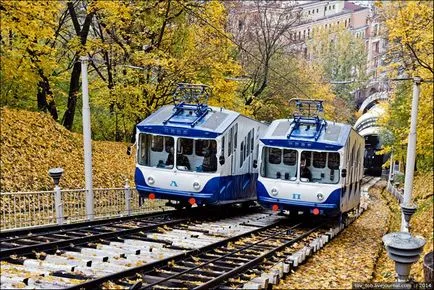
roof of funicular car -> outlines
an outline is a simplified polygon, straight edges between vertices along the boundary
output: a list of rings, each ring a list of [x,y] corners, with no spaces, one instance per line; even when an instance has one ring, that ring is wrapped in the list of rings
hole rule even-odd
[[[346,143],[351,131],[351,126],[346,124],[331,122],[327,122],[327,124],[320,132],[317,139],[311,137],[316,130],[315,125],[310,125],[310,129],[306,125],[299,130],[295,136],[290,134],[294,126],[295,126],[294,119],[280,119],[272,122],[265,134],[261,140],[265,145],[284,147],[307,148],[322,150],[338,150],[343,147]]]
[[[214,138],[223,133],[240,115],[240,113],[222,108],[207,106],[209,109],[205,116],[195,123],[194,122],[199,118],[190,110],[186,110],[180,114],[174,114],[176,109],[174,105],[167,105],[162,107],[137,125],[137,127],[140,131],[156,134],[184,136],[197,137]]]

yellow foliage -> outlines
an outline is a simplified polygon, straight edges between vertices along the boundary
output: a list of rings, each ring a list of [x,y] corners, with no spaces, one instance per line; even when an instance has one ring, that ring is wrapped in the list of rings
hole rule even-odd
[[[395,58],[391,64],[390,77],[396,77],[397,67],[405,68],[406,75],[411,77],[419,76],[423,79],[433,79],[433,51],[434,47],[433,34],[433,1],[390,1],[380,4],[380,12],[386,23],[390,47],[389,51],[391,55],[400,55],[399,59]],[[393,151],[398,159],[404,160],[408,136],[412,94],[411,81],[395,83],[392,92],[391,100],[385,113],[379,121],[392,133],[394,138],[386,143],[385,151]],[[417,142],[418,166],[425,170],[431,170],[433,159],[433,83],[421,83],[421,90],[419,101],[417,135]]]
[[[1,154],[1,191],[51,190],[54,184],[48,174],[49,169],[55,167],[61,167],[65,170],[60,183],[61,188],[84,188],[83,146],[82,135],[70,132],[56,122],[47,114],[5,108],[1,109],[1,138],[0,142]],[[127,144],[102,141],[94,141],[92,145],[93,157],[93,179],[94,187],[120,187],[124,185],[126,179],[133,180],[134,166],[134,157],[126,155]]]
[[[40,75],[42,72],[46,76],[51,76],[57,65],[55,55],[57,50],[55,46],[46,45],[54,41],[57,21],[60,14],[62,5],[60,1],[2,1],[0,10],[1,32],[1,69],[0,73],[1,79],[1,103],[9,102],[11,104],[20,105],[32,98],[34,99],[37,91],[37,84],[40,80]]]
[[[202,83],[210,86],[213,92],[209,104],[216,106],[223,106],[230,109],[240,109],[236,95],[237,83],[226,79],[227,76],[237,75],[240,68],[232,56],[233,46],[229,39],[216,32],[215,28],[223,32],[226,21],[226,13],[223,5],[217,1],[209,1],[202,3],[193,3],[189,1],[154,1],[124,2],[100,1],[92,3],[92,8],[103,16],[105,37],[115,40],[107,43],[89,42],[88,48],[96,51],[99,46],[112,52],[112,63],[122,63],[128,58],[128,64],[115,69],[114,86],[110,92],[101,87],[99,92],[99,105],[115,103],[123,115],[127,116],[133,122],[144,118],[163,105],[171,103],[172,99],[171,95],[178,82]],[[211,27],[203,22],[200,18],[205,19],[215,27]]]

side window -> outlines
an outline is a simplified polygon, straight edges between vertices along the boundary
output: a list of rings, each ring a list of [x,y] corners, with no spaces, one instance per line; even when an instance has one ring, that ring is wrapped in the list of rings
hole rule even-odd
[[[244,159],[244,142],[241,142],[240,149],[240,168],[242,167]]]
[[[170,137],[164,137],[165,145],[165,150],[168,154],[169,153],[171,152],[171,148],[175,147],[174,146],[174,138]]]
[[[257,144],[256,147],[256,154],[255,155],[258,160],[259,156],[259,144]]]
[[[250,145],[251,141],[251,131],[250,131],[247,136],[247,140],[246,144],[247,146],[245,152],[246,150],[246,156],[250,155],[251,149],[250,151],[251,143]]]
[[[243,150],[244,153],[243,158],[243,163],[244,161],[247,157],[248,153],[247,155],[248,151],[247,153],[247,140],[245,136],[244,141],[243,145],[244,143]]]
[[[255,133],[254,135],[255,131],[253,127],[252,131],[251,140],[251,152],[253,152],[254,148],[254,143],[255,137],[254,139]]]
[[[233,149],[233,128],[231,128],[229,133],[228,146],[228,156],[231,156]]]
[[[226,139],[224,135],[222,138],[221,145],[222,143],[221,148],[221,155],[224,156],[225,154],[225,139]]]
[[[151,150],[155,152],[162,152],[163,150],[163,136],[152,136],[151,143]]]
[[[313,166],[316,168],[324,168],[326,164],[326,159],[327,153],[325,152],[313,152]]]
[[[275,148],[270,148],[269,153],[269,163],[272,164],[280,164],[281,162],[281,156],[282,154],[281,149]]]
[[[283,149],[283,163],[286,165],[292,166],[296,165],[297,152],[298,151],[294,150]]]
[[[238,124],[235,124],[235,128],[234,139],[234,152],[237,148],[237,144],[238,130]]]
[[[340,157],[339,153],[328,153],[328,168],[334,170],[339,169]]]
[[[353,174],[355,173],[355,168],[354,164],[357,162],[356,155],[357,151],[356,149],[356,145],[354,144],[352,152],[352,161],[351,163]]]

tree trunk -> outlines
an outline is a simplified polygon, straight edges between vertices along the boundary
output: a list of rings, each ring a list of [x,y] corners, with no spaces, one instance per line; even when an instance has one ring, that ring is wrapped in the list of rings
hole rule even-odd
[[[53,96],[53,94],[51,91],[48,79],[44,76],[43,75],[41,76],[42,80],[38,82],[38,87],[37,100],[38,108],[39,110],[45,112],[48,110],[49,114],[50,113],[54,120],[58,121],[58,115],[57,110]],[[47,96],[49,96],[49,101],[47,104]]]
[[[72,129],[77,100],[77,96],[79,92],[80,84],[81,63],[79,62],[77,57],[75,61],[71,75],[70,82],[70,86],[68,100],[67,109],[63,117],[63,124],[68,130]],[[92,12],[86,16],[83,26],[80,31],[80,26],[78,20],[78,18],[75,12],[74,6],[72,2],[68,2],[68,8],[74,27],[77,36],[80,36],[81,44],[83,46],[86,44],[87,38],[94,13]]]
[[[70,130],[72,129],[75,111],[76,107],[77,99],[78,91],[79,93],[80,83],[81,63],[77,61],[74,65],[70,80],[70,87],[67,106],[67,110],[65,112],[63,119],[63,123],[64,127]]]

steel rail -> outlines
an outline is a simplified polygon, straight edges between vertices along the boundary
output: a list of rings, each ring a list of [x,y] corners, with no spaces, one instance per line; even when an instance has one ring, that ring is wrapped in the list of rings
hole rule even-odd
[[[319,225],[304,233],[267,252],[256,258],[240,266],[209,281],[205,283],[194,288],[195,289],[209,289],[217,286],[229,278],[233,277],[241,273],[247,269],[257,265],[261,263],[265,259],[271,256],[276,252],[281,250],[300,240],[309,235],[320,228],[323,225]],[[257,243],[261,243],[266,240],[274,239],[277,237],[273,236],[265,239]],[[279,239],[285,239],[284,237]],[[145,289],[148,289],[147,285]],[[249,247],[254,246],[250,245]]]
[[[61,240],[46,243],[41,241],[37,244],[18,247],[12,248],[0,249],[0,260],[6,259],[12,255],[24,255],[32,253],[34,251],[45,251],[62,248],[62,247],[69,246],[72,244],[75,246],[99,239],[123,236],[130,234],[136,233],[145,230],[150,230],[166,225],[168,226],[178,224],[189,220],[189,218],[185,218],[181,219],[177,219],[158,223],[148,224],[141,226],[133,228],[125,229],[116,231],[116,230],[111,231],[102,233],[94,233],[98,231],[97,229],[93,230],[89,228],[85,229],[92,235],[82,237],[59,239]],[[68,232],[62,232],[65,234]],[[32,237],[28,237],[29,240]],[[146,220],[142,222],[147,222]]]
[[[317,226],[302,234],[289,240],[287,237],[281,236],[289,230],[299,227],[302,224],[297,224],[275,235],[264,238],[256,242],[238,249],[219,257],[217,257],[206,262],[196,266],[162,279],[153,283],[143,286],[134,285],[140,289],[151,289],[156,286],[164,283],[187,274],[189,277],[190,273],[196,271],[201,268],[213,263],[226,259],[250,248],[252,248],[262,244],[268,241],[277,239],[282,240],[288,240],[288,241],[276,247],[270,249],[265,253],[231,270],[216,277],[215,277],[192,289],[209,289],[217,286],[221,284],[229,278],[233,277],[251,267],[259,264],[266,258],[273,255],[276,252],[296,242],[312,233],[322,226],[322,225]]]
[[[208,265],[217,261],[225,258],[247,249],[271,239],[276,237],[266,237],[252,244],[248,245],[236,250],[217,258],[213,259],[210,260],[204,263],[178,273],[169,277],[164,278],[159,281],[145,286],[143,289],[149,289],[152,287],[170,280],[183,275],[187,273]],[[301,225],[301,223],[299,223],[289,228],[293,229]],[[225,274],[224,274],[220,276],[216,278],[216,279],[220,277],[225,276]],[[284,231],[287,232],[288,229]]]
[[[57,225],[39,226],[30,228],[26,228],[15,230],[5,230],[0,232],[0,242],[9,241],[32,234],[32,236],[41,233],[41,236],[51,232],[59,232],[70,229],[76,229],[80,227],[87,227],[99,225],[111,224],[119,222],[128,221],[133,221],[139,219],[156,216],[170,215],[175,213],[179,213],[179,211],[173,210],[168,210],[170,211],[148,213],[137,215],[120,217],[105,219],[100,219],[92,221],[87,221],[68,224],[62,225]]]
[[[152,230],[158,227],[166,225],[168,226],[178,224],[195,218],[202,217],[217,210],[217,208],[195,208],[195,209],[172,211],[168,213],[156,213],[119,219],[120,218],[102,221],[81,223],[70,225],[66,231],[63,226],[57,226],[46,232],[40,231],[37,235],[30,234],[10,237],[9,239],[4,239],[0,241],[0,260],[5,260],[11,255],[26,255],[30,254],[34,251],[46,251],[72,245],[78,245],[95,240],[107,238],[123,236],[136,233],[145,230]],[[134,228],[128,227],[126,229],[124,225],[131,222],[137,223]],[[250,210],[255,211],[260,207],[255,207],[243,210],[242,213]],[[240,215],[240,211],[231,213],[226,216],[236,215]],[[217,217],[212,214],[211,216]]]
[[[76,285],[70,287],[65,289],[75,290],[78,289],[82,290],[85,289],[96,289],[101,288],[101,284],[110,281],[115,281],[139,273],[148,272],[165,265],[171,261],[179,261],[189,257],[203,253],[226,244],[233,241],[247,236],[270,228],[278,225],[283,221],[279,220],[278,221],[254,230],[234,236],[212,244],[206,246],[199,249],[190,250],[180,254],[173,256],[157,261],[144,265],[128,269],[124,271],[111,274],[92,280]],[[140,287],[140,285],[132,285],[132,287]]]

